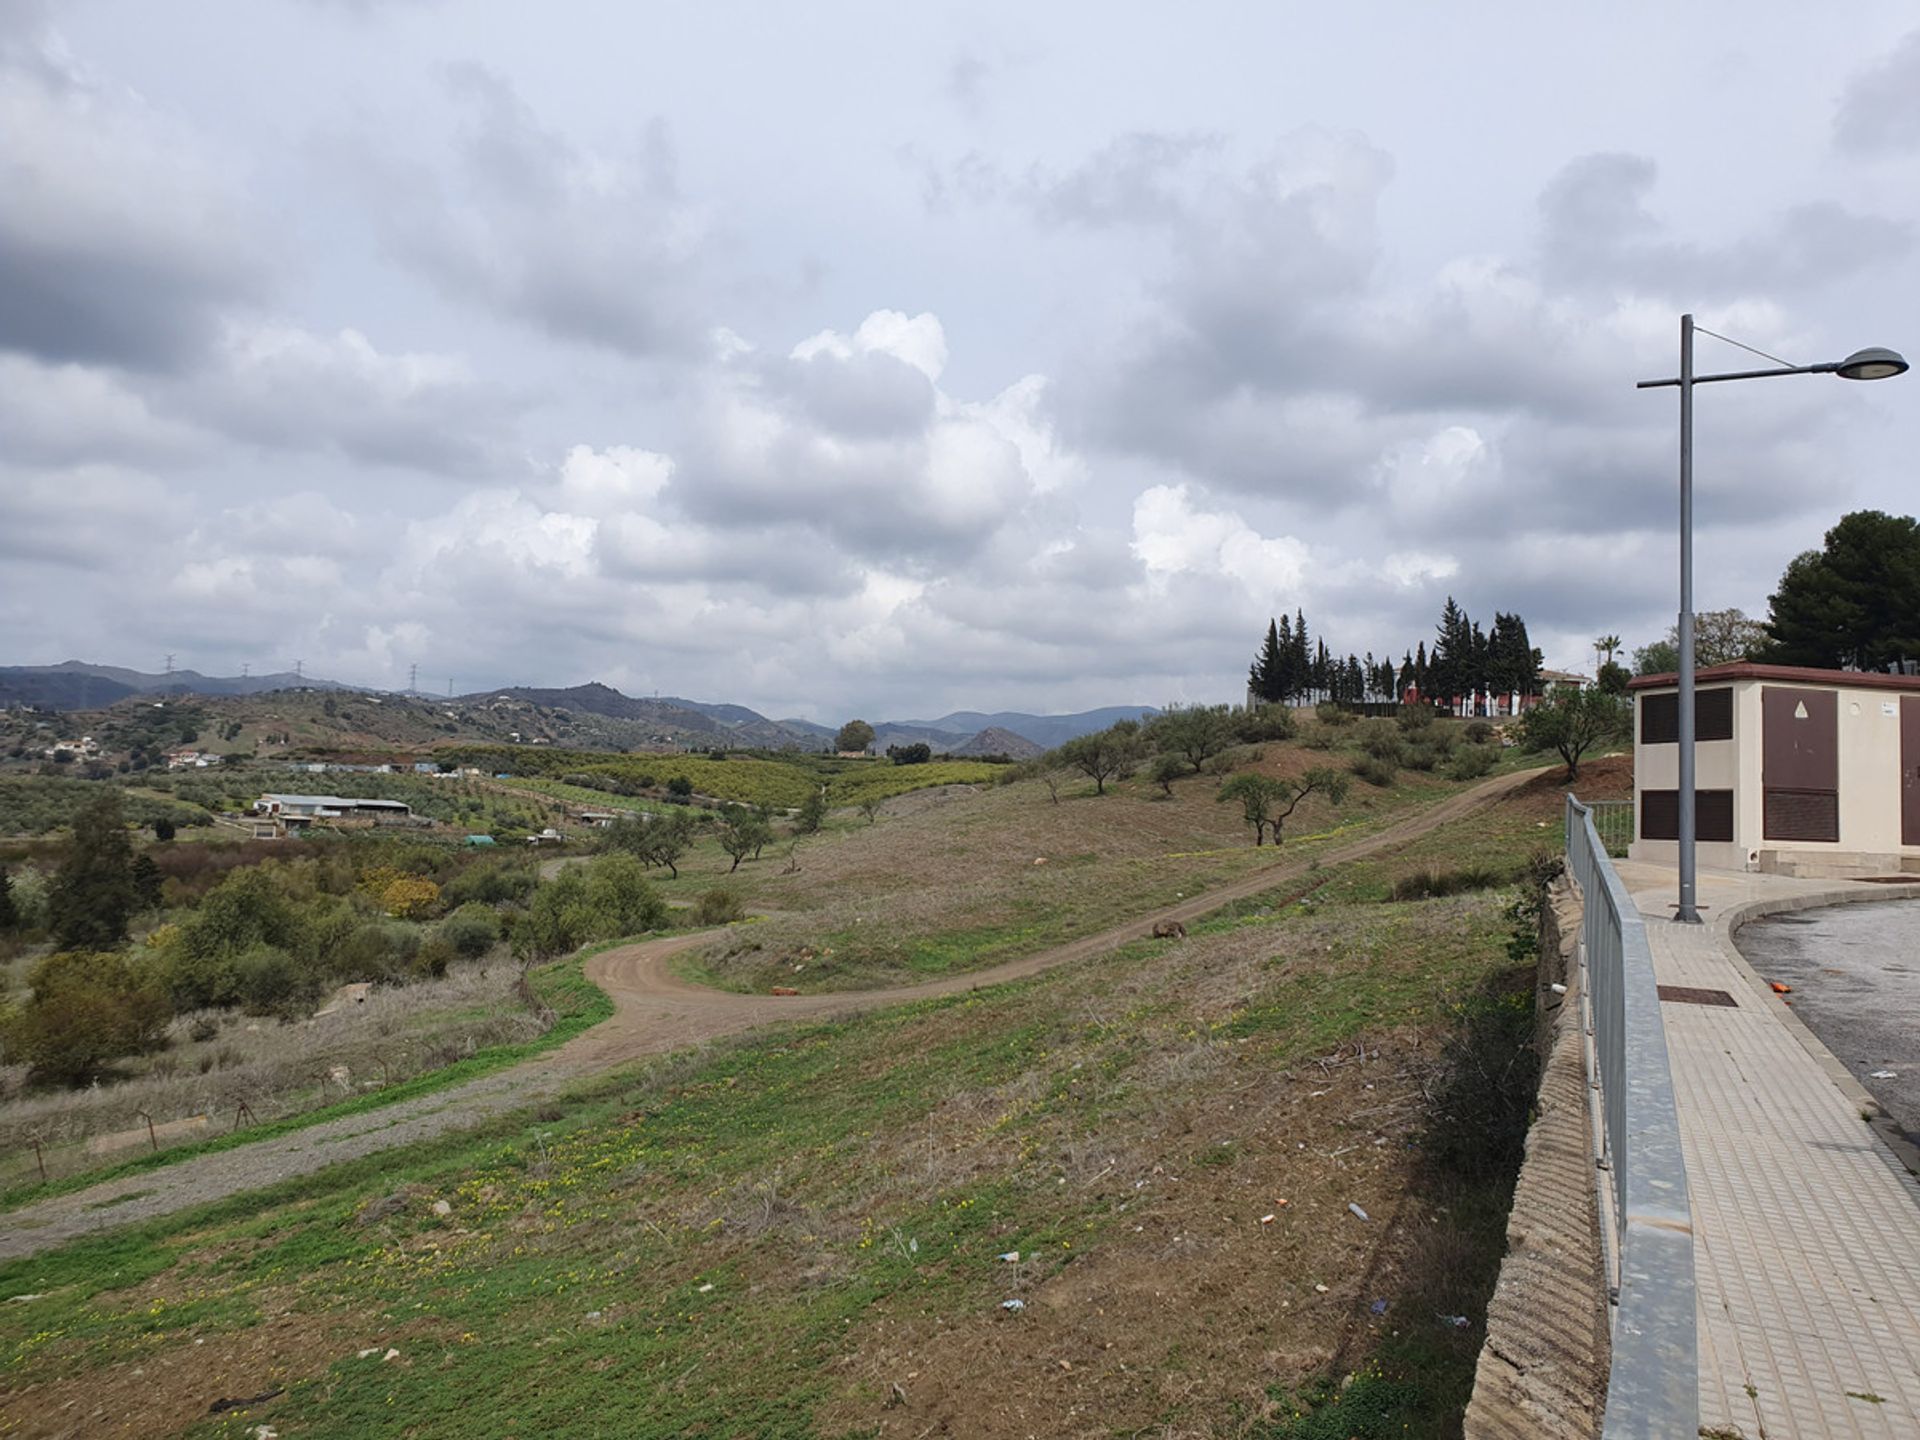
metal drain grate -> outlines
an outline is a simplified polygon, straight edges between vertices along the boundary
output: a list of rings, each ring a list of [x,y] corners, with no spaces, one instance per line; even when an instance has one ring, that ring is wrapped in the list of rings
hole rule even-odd
[[[1738,1008],[1738,1003],[1730,993],[1722,990],[1670,985],[1658,985],[1657,991],[1660,1001]]]

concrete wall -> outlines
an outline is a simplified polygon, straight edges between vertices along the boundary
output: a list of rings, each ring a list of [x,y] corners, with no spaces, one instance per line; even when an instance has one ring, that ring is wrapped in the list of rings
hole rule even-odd
[[[1600,1434],[1610,1359],[1608,1297],[1600,1243],[1583,1042],[1571,955],[1579,930],[1579,902],[1570,881],[1562,876],[1551,893],[1541,944],[1537,1042],[1544,1058],[1536,1121],[1530,1129],[1508,1227],[1508,1249],[1488,1311],[1487,1330],[1463,1427],[1464,1440],[1590,1440]],[[1569,986],[1564,996],[1553,992],[1555,982]]]

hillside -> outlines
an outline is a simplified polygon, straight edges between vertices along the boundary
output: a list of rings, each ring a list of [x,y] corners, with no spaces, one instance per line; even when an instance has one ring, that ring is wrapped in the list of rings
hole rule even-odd
[[[1472,782],[1404,769],[1296,816],[1282,850],[1255,849],[1214,776],[1048,787],[1037,781],[902,797],[740,867],[705,841],[657,888],[676,904],[723,886],[767,919],[727,929],[687,970],[765,998],[776,984],[817,1012],[850,988],[947,978],[957,993],[842,1018],[807,1017],[657,1058],[616,1048],[624,1019],[582,1038],[565,1064],[630,1067],[548,1071],[534,1111],[450,1129],[246,1197],[0,1266],[0,1340],[14,1357],[8,1409],[54,1421],[82,1402],[101,1426],[163,1436],[205,1425],[209,1397],[242,1397],[232,1432],[420,1435],[604,1433],[611,1414],[633,1435],[878,1436],[1063,1434],[1062,1416],[1086,1434],[1387,1435],[1429,1440],[1456,1433],[1503,1238],[1507,1195],[1525,1121],[1531,973],[1508,958],[1510,880],[1534,846],[1555,844],[1562,797],[1551,777],[1512,777],[1466,812]],[[1107,949],[1009,983],[970,988],[968,975],[1181,904],[1189,934]],[[1234,767],[1279,778],[1364,758],[1353,728],[1235,752]],[[709,1012],[680,981],[657,1020],[659,1045]],[[1399,899],[1436,871],[1457,894]],[[1439,805],[1468,823],[1419,825]],[[1204,912],[1227,882],[1242,898]]]

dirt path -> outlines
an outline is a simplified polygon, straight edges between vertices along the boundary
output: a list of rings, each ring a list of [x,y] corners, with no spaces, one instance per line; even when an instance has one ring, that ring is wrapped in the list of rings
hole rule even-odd
[[[581,1076],[643,1057],[681,1049],[782,1020],[828,1018],[1000,984],[1105,953],[1150,935],[1158,922],[1190,922],[1226,903],[1267,891],[1308,870],[1304,863],[1279,858],[1276,863],[1175,906],[1002,965],[905,987],[789,997],[745,995],[705,988],[671,974],[669,958],[710,939],[711,931],[645,942],[602,953],[588,962],[585,973],[614,999],[613,1017],[546,1056],[454,1088],[223,1152],[201,1155],[151,1172],[112,1180],[0,1216],[0,1260],[28,1256],[95,1232],[180,1211],[387,1149],[422,1142],[552,1097]],[[1533,770],[1495,778],[1386,828],[1318,855],[1322,868],[1396,849],[1480,809],[1545,773]]]

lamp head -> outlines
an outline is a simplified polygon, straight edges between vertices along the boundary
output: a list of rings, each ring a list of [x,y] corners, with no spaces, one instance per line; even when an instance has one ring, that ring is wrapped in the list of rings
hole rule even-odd
[[[1897,352],[1879,347],[1871,347],[1854,352],[1835,367],[1837,375],[1852,380],[1872,380],[1897,376],[1909,368],[1908,362]]]

